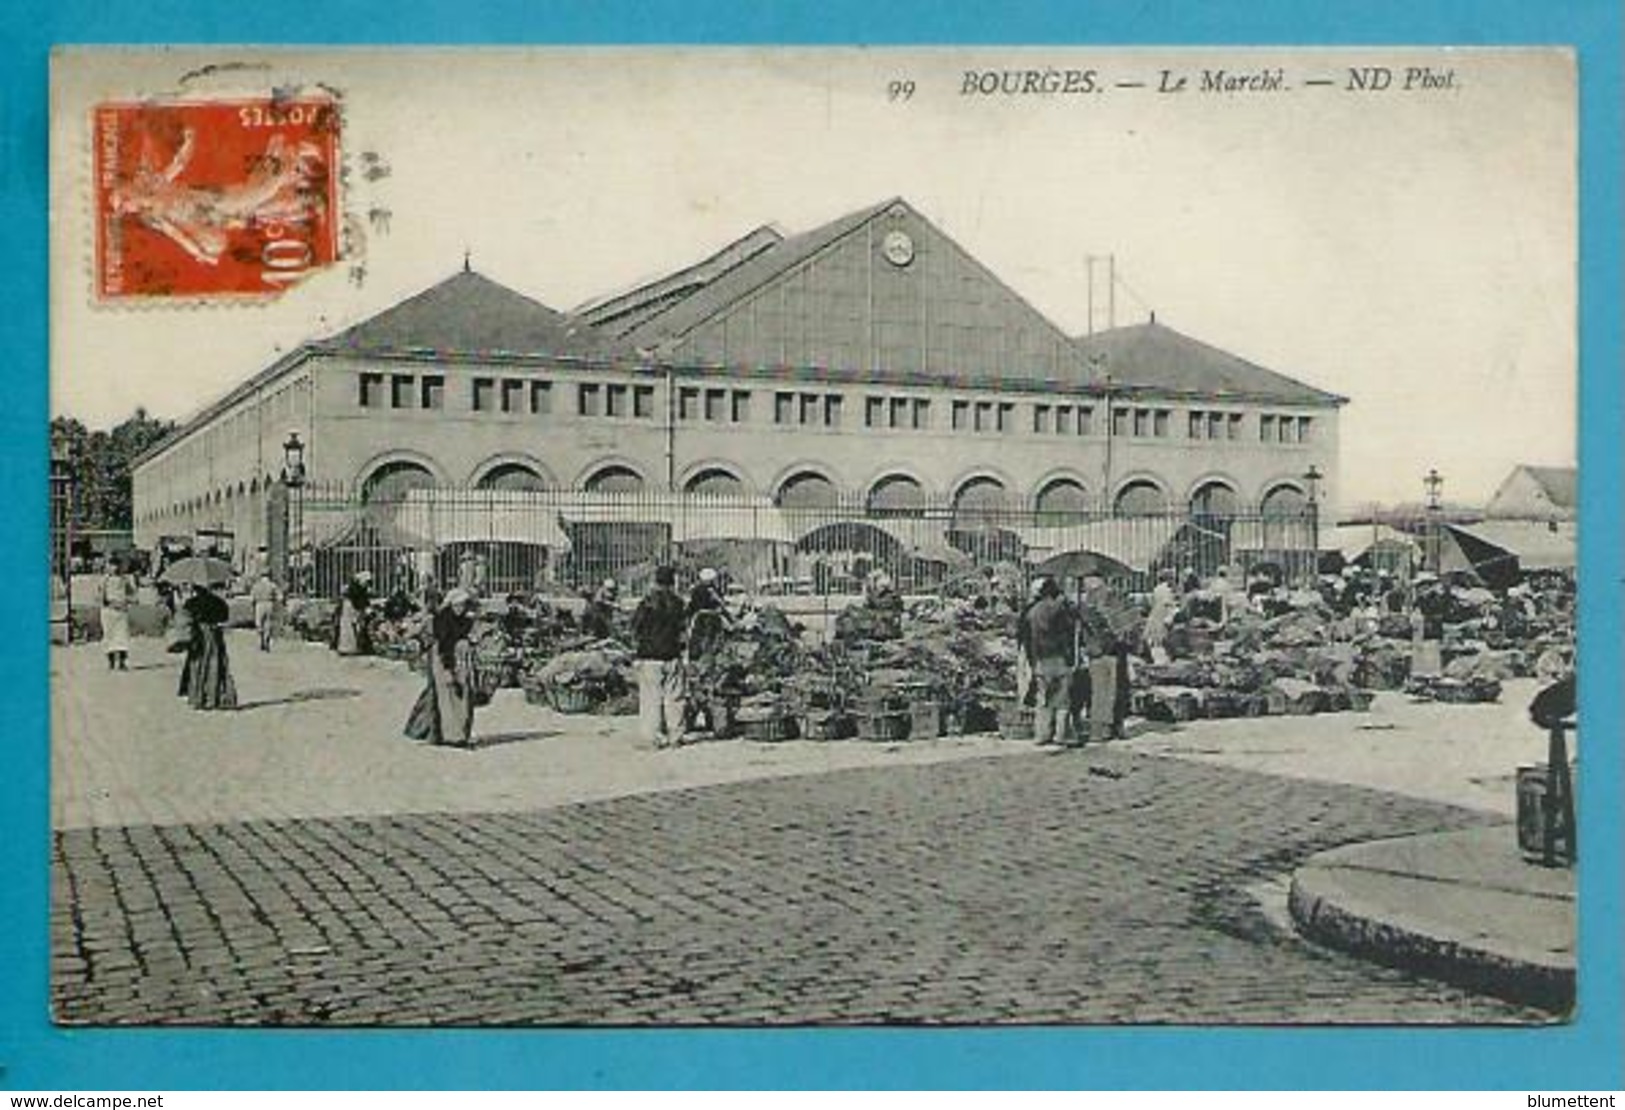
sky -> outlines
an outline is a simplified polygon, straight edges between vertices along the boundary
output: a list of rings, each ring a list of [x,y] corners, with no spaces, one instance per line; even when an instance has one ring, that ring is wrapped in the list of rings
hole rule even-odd
[[[1089,327],[1089,256],[1116,258],[1116,323],[1158,322],[1352,400],[1341,418],[1340,507],[1421,499],[1423,473],[1438,468],[1449,501],[1484,501],[1514,464],[1573,465],[1576,451],[1576,124],[1573,61],[1561,51],[987,49],[929,50],[589,49],[435,52],[68,51],[54,60],[52,125],[52,411],[105,427],[142,408],[181,419],[298,344],[364,318],[460,270],[467,250],[475,270],[561,310],[690,263],[762,223],[797,232],[890,196],[902,196],[1067,332]],[[345,210],[364,233],[356,257],[266,303],[98,304],[93,292],[89,111],[103,99],[251,93],[290,86],[335,88],[344,102]],[[1098,94],[965,94],[966,72],[1094,70]],[[1349,91],[1352,66],[1454,72],[1444,89]],[[1202,72],[1281,75],[1283,91],[1201,91]],[[1163,70],[1186,91],[1161,93]]]

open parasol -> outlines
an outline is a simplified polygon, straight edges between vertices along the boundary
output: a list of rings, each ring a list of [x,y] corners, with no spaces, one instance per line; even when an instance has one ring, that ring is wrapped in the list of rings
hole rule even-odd
[[[160,575],[160,580],[175,585],[187,585],[216,587],[229,584],[233,577],[232,567],[223,560],[206,556],[188,556],[174,562]]]

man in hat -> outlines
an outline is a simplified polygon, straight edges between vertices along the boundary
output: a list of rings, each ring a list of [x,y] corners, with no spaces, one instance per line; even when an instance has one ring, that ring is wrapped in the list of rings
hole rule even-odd
[[[1029,643],[1031,635],[1030,618],[1033,609],[1042,598],[1045,583],[1053,580],[1041,576],[1033,579],[1029,585],[1027,598],[1018,615],[1016,627],[1017,658],[1015,664],[1018,703],[1023,706],[1035,705],[1036,694],[1033,663],[1029,650]]]
[[[686,678],[682,656],[685,619],[684,606],[675,589],[676,576],[673,567],[663,565],[656,570],[653,589],[640,602],[632,618],[635,660],[634,666],[638,681],[640,727],[644,741],[657,749],[676,747],[684,742],[684,720],[686,709]]]
[[[1082,643],[1087,656],[1090,682],[1089,742],[1099,743],[1122,736],[1126,709],[1126,645],[1113,624],[1112,615],[1121,606],[1121,599],[1115,596],[1100,576],[1092,575],[1085,579],[1081,606],[1078,617]]]
[[[1063,596],[1054,579],[1046,576],[1038,580],[1037,598],[1026,614],[1024,648],[1032,664],[1035,708],[1034,740],[1041,746],[1065,744],[1070,706],[1070,679],[1075,666],[1078,634],[1077,616]]]
[[[281,599],[281,592],[271,577],[269,567],[262,565],[249,593],[253,609],[253,617],[260,650],[265,653],[271,650],[276,605]]]

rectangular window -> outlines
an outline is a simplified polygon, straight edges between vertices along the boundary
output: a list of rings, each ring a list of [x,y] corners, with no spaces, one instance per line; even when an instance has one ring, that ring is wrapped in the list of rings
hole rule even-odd
[[[809,426],[814,426],[820,423],[819,415],[821,398],[816,394],[800,394],[799,399],[799,424]]]
[[[1011,402],[1002,402],[997,405],[996,416],[996,430],[1001,433],[1006,433],[1014,430],[1014,420],[1015,404]]]
[[[749,391],[734,391],[731,396],[731,422],[736,423],[749,423],[750,399],[751,395]]]
[[[655,390],[652,385],[638,385],[633,388],[633,416],[638,419],[652,419],[654,415],[654,400]]]
[[[376,373],[361,373],[359,379],[358,404],[362,407],[381,407],[383,388],[383,375]]]
[[[444,391],[445,379],[443,375],[425,375],[420,380],[420,407],[426,410],[438,410],[444,407]]]
[[[1153,414],[1153,436],[1159,438],[1167,438],[1169,434],[1169,429],[1171,414],[1168,410],[1155,410]]]
[[[1225,419],[1225,414],[1219,413],[1210,413],[1207,417],[1207,438],[1216,440],[1222,438]]]
[[[705,419],[710,422],[723,422],[726,418],[727,391],[723,389],[706,389],[705,394]]]
[[[1206,423],[1204,414],[1198,411],[1191,411],[1188,417],[1188,438],[1195,439],[1204,438]]]
[[[679,394],[679,418],[684,421],[697,420],[699,415],[700,399],[700,390],[696,387],[683,387]]]
[[[885,402],[884,398],[870,396],[865,399],[865,427],[876,428],[883,426],[885,407]]]
[[[825,396],[825,424],[829,427],[837,427],[841,426],[843,400],[842,396],[833,394]]]
[[[993,423],[993,402],[980,401],[975,403],[974,431],[979,432],[991,431]]]
[[[391,380],[391,407],[395,409],[408,409],[412,407],[414,388],[414,378],[409,375],[392,375]]]
[[[484,412],[493,411],[494,407],[495,380],[490,378],[474,378],[472,384],[472,410],[478,412]]]
[[[1306,443],[1310,441],[1312,420],[1308,417],[1299,417],[1297,420],[1298,442],[1302,443]]]
[[[1038,434],[1049,434],[1053,427],[1051,406],[1044,404],[1035,404],[1033,410],[1033,433]]]
[[[929,428],[930,422],[930,400],[917,398],[912,401],[912,425],[915,430],[922,430]]]
[[[895,397],[890,399],[889,418],[888,426],[892,428],[903,428],[908,426],[909,420],[910,403],[909,398]]]
[[[1275,433],[1275,418],[1270,415],[1260,415],[1260,441],[1266,443],[1274,441]]]
[[[774,420],[775,424],[786,425],[794,423],[797,399],[796,394],[785,392],[775,393]]]
[[[1130,410],[1118,408],[1112,410],[1112,433],[1114,437],[1126,437],[1129,432]]]
[[[552,404],[551,383],[544,381],[532,381],[529,385],[529,410],[532,415],[550,414],[552,410]]]
[[[951,411],[951,429],[957,431],[962,431],[967,429],[969,422],[969,402],[962,400],[953,400]]]
[[[504,413],[518,413],[524,411],[526,382],[520,379],[504,379],[502,383],[501,400],[501,408]]]
[[[1283,444],[1292,442],[1292,435],[1295,426],[1291,417],[1279,416],[1277,419],[1278,441]]]
[[[628,406],[629,390],[627,385],[616,383],[605,386],[605,414],[610,417],[623,418],[628,415]]]
[[[1148,436],[1150,412],[1144,409],[1135,409],[1133,415],[1133,435],[1138,438],[1142,438]]]
[[[1055,433],[1062,435],[1071,435],[1073,430],[1073,405],[1057,405],[1055,409]]]
[[[1089,406],[1080,406],[1077,415],[1077,435],[1082,436],[1088,436],[1093,434],[1093,409]]]
[[[1240,439],[1242,434],[1242,427],[1243,419],[1242,414],[1236,413],[1232,413],[1227,415],[1228,434],[1228,438],[1233,441]]]

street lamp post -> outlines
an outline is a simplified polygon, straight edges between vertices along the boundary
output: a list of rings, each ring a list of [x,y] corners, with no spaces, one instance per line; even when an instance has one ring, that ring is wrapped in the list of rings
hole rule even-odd
[[[1442,564],[1441,507],[1441,494],[1444,483],[1444,478],[1435,467],[1430,469],[1423,479],[1427,497],[1427,510],[1428,514],[1427,533],[1428,564],[1434,573],[1440,573]]]
[[[304,486],[306,477],[304,458],[305,447],[296,430],[291,430],[283,444],[284,462],[279,481],[271,488],[268,555],[273,578],[287,591],[291,592],[294,585],[292,554],[297,538],[297,517],[294,504],[299,490]]]
[[[1302,476],[1307,491],[1310,547],[1310,564],[1309,575],[1312,583],[1319,571],[1319,486],[1324,477],[1315,465],[1311,464]]]

